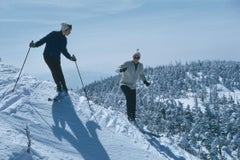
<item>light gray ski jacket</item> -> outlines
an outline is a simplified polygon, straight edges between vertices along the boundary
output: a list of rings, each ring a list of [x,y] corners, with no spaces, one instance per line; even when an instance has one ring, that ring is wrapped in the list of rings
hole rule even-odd
[[[128,61],[119,66],[117,70],[115,71],[119,73],[120,73],[120,69],[126,68],[128,69],[124,72],[122,72],[122,77],[120,83],[121,87],[123,85],[125,85],[132,89],[136,89],[136,83],[139,78],[144,82],[145,80],[146,82],[146,79],[144,73],[144,69],[143,64],[139,62],[137,68],[138,69],[135,69],[135,65],[133,61]]]

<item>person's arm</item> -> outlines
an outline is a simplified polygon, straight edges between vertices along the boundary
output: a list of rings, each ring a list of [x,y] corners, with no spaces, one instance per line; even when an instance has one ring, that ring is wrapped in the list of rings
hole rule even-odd
[[[75,56],[73,55],[71,56],[67,50],[66,48],[62,50],[63,55],[67,58],[72,61],[76,61],[77,60]]]
[[[126,62],[124,63],[117,68],[116,72],[118,73],[125,72],[127,70],[128,66],[128,62]]]
[[[65,47],[62,51],[63,54],[66,58],[71,59],[72,56],[71,56],[66,48]]]
[[[38,41],[32,44],[34,45],[31,47],[38,47],[42,45],[48,41],[51,37],[53,33],[52,31],[51,33],[50,33],[44,37],[42,38]]]
[[[140,78],[146,86],[149,86],[150,84],[146,79],[144,72],[144,69],[143,64],[141,68],[140,75],[139,74]]]
[[[72,56],[70,55],[68,51],[66,45],[67,47],[67,40],[65,37],[64,45],[62,47],[61,53],[67,58],[72,61],[76,61],[76,59],[74,55]]]
[[[143,82],[147,80],[146,79],[144,72],[144,68],[142,64],[140,70],[140,75],[139,75],[141,80],[142,80]]]

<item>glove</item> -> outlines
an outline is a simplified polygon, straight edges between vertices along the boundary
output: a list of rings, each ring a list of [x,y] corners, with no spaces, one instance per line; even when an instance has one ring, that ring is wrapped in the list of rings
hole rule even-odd
[[[144,83],[147,87],[151,84],[145,80]]]
[[[36,47],[34,42],[32,40],[29,45],[30,48],[32,48]]]
[[[76,61],[78,60],[76,58],[73,54],[72,57],[71,56],[70,60],[75,62]]]
[[[124,68],[120,69],[120,72],[124,72],[128,69],[127,68]]]

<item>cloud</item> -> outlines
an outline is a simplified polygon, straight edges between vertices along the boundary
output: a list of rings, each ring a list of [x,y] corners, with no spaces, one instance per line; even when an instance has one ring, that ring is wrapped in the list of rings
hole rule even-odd
[[[21,9],[25,8],[38,9],[50,8],[57,9],[81,9],[85,11],[92,11],[99,12],[114,13],[118,12],[137,8],[141,6],[146,0],[119,0],[115,1],[111,0],[93,0],[89,1],[81,0],[61,0],[61,3],[59,3],[59,0],[45,0],[37,1],[27,0],[23,0],[21,1],[14,2],[10,1],[5,1],[5,2],[1,4],[0,9],[5,9],[3,10],[12,9]]]
[[[105,13],[112,14],[119,12],[125,11],[138,8],[142,6],[143,5],[145,1],[143,0],[142,1],[138,0],[120,0],[116,1],[110,0],[96,0],[93,2],[87,2],[86,1],[85,6],[93,11],[97,12],[101,12]]]
[[[10,23],[17,22],[21,23],[22,22],[50,23],[54,21],[60,21],[64,19],[68,19],[72,20],[77,19],[83,19],[97,17],[104,15],[115,14],[123,12],[130,10],[135,9],[142,6],[146,0],[119,0],[115,1],[109,0],[93,0],[89,1],[81,0],[61,0],[61,3],[59,3],[59,0],[43,0],[39,1],[25,0],[19,1],[5,1],[0,4],[0,22],[6,22]]]

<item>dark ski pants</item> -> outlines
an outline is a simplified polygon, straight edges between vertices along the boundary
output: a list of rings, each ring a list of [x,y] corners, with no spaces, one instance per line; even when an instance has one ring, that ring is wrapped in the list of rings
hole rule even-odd
[[[131,89],[127,86],[126,85],[122,85],[121,88],[126,98],[127,112],[128,118],[129,118],[133,120],[135,120],[136,104],[136,89]]]
[[[50,58],[46,56],[44,56],[44,59],[50,70],[52,74],[53,79],[57,86],[57,90],[58,92],[63,91],[67,91],[67,88],[64,76],[62,70],[60,62],[60,59],[56,58]]]

